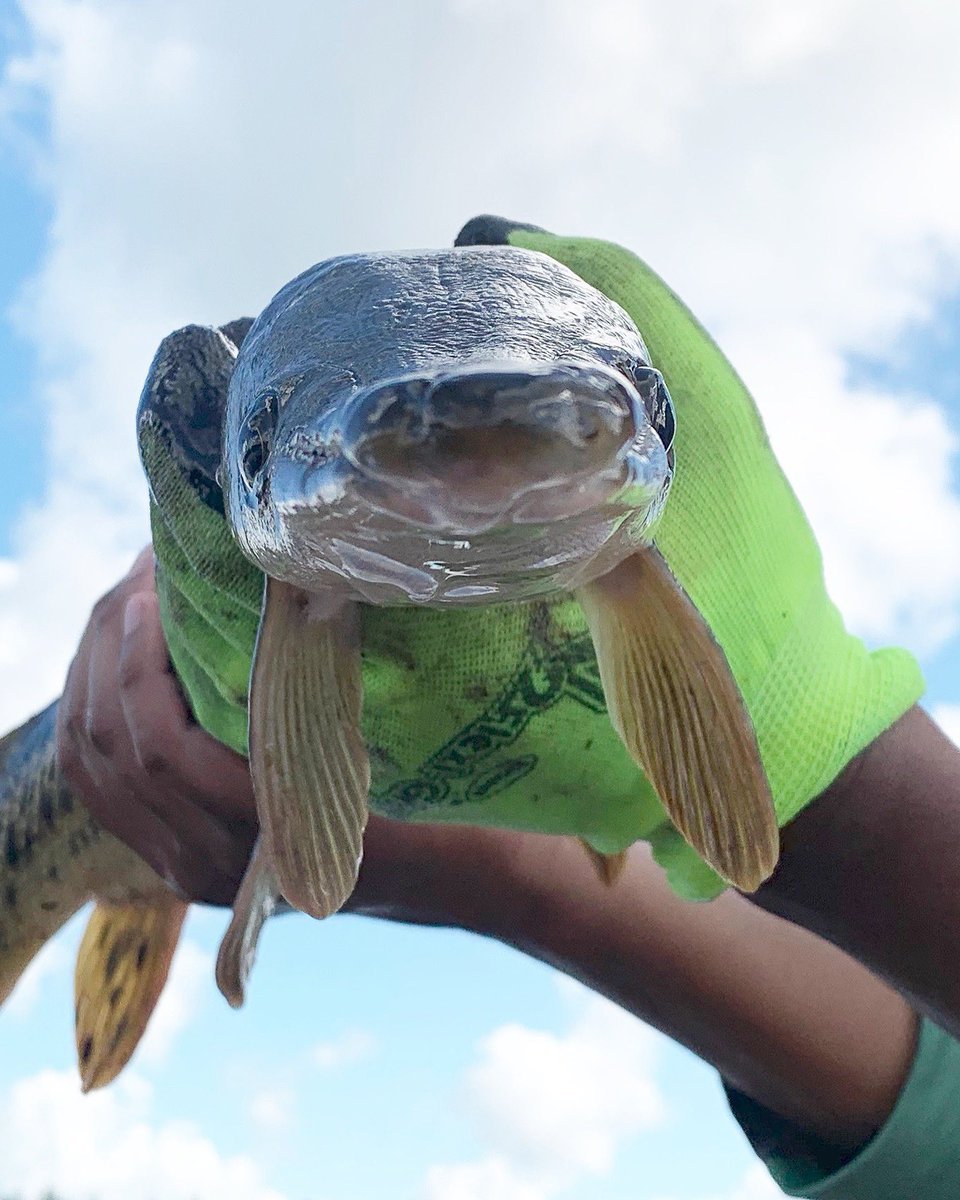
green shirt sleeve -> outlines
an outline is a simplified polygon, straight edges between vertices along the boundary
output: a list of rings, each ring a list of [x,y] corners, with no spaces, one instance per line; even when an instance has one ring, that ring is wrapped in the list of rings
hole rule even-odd
[[[916,1054],[902,1092],[885,1126],[851,1159],[844,1161],[779,1117],[727,1086],[731,1112],[785,1194],[810,1200],[905,1200],[908,1196],[930,1200],[956,1200],[960,1193],[960,1043],[932,1023],[923,1019],[920,1026]]]

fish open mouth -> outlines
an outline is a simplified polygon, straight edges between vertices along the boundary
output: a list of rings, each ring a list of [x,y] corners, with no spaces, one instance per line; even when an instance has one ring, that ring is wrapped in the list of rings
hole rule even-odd
[[[479,603],[527,598],[573,587],[614,564],[641,542],[662,508],[671,475],[669,447],[656,426],[656,413],[669,404],[661,376],[649,367],[637,368],[637,382],[603,364],[562,361],[547,364],[502,362],[395,377],[353,395],[272,456],[263,495],[264,537],[247,545],[266,573],[309,590],[323,591],[333,578],[348,582],[352,593],[369,603]]]
[[[602,503],[623,487],[629,473],[628,456],[648,425],[639,394],[626,378],[601,366],[559,363],[544,366],[516,365],[463,369],[426,378],[414,376],[390,381],[356,397],[350,404],[342,435],[343,453],[357,471],[356,485],[376,508],[405,522],[448,533],[472,534],[504,524],[538,523],[572,516]]]

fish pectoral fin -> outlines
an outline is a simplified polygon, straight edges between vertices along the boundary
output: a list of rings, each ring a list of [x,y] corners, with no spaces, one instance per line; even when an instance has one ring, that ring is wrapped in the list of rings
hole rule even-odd
[[[75,977],[76,1019],[76,1044],[83,1092],[109,1085],[128,1062],[141,1039],[167,979],[188,905],[172,895],[154,900],[127,904],[97,903],[87,925],[78,953]]]
[[[307,592],[268,577],[251,682],[249,742],[252,780],[265,850],[275,870],[281,893],[291,905],[317,918],[337,911],[350,895],[356,882],[368,810],[369,760],[361,728],[362,687],[357,605],[346,603],[325,619],[312,616]]]
[[[678,831],[722,877],[743,891],[754,891],[772,873],[779,855],[779,834],[771,796],[750,718],[722,650],[700,614],[674,578],[659,552],[653,547],[630,556],[613,571],[577,592],[592,633],[610,717],[629,753],[648,776]]]
[[[584,838],[579,838],[599,877],[601,882],[607,886],[611,886],[615,884],[622,874],[627,862],[628,852],[624,850],[614,854],[607,854],[597,850]]]
[[[262,841],[258,841],[234,901],[232,918],[220,946],[216,964],[216,981],[219,989],[231,1007],[239,1009],[244,1003],[246,986],[255,961],[259,937],[264,924],[275,910],[280,894],[277,877],[264,849]]]

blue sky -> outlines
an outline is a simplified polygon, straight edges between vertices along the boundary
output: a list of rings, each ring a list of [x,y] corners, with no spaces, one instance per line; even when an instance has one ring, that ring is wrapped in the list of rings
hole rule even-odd
[[[39,496],[42,477],[42,416],[35,401],[31,402],[31,384],[35,377],[35,361],[30,345],[19,335],[11,315],[19,290],[40,256],[50,212],[41,190],[30,185],[24,153],[6,139],[0,147],[0,214],[4,231],[2,255],[0,259],[0,304],[7,316],[0,326],[0,361],[2,365],[2,400],[10,455],[8,468],[0,476],[0,509],[6,515]],[[6,54],[22,43],[25,33],[18,11],[6,1],[0,6],[0,35]],[[10,552],[11,520],[4,518],[0,532],[0,556]]]
[[[351,249],[447,243],[464,219],[483,210],[619,239],[648,257],[703,315],[755,389],[774,441],[822,539],[831,584],[852,625],[874,642],[903,641],[923,656],[931,704],[960,732],[960,505],[955,437],[960,429],[960,228],[955,133],[960,91],[947,47],[955,30],[937,5],[865,4],[696,4],[698,19],[667,14],[659,4],[602,0],[586,30],[573,0],[529,4],[505,46],[506,7],[497,0],[435,0],[407,16],[376,0],[344,9],[285,0],[268,20],[255,5],[0,0],[0,387],[5,469],[0,474],[0,710],[5,728],[55,694],[87,611],[145,535],[131,418],[143,373],[159,337],[186,320],[219,321],[259,309],[281,282],[317,258]],[[188,1162],[206,1200],[349,1200],[433,1200],[439,1166],[492,1170],[508,1155],[478,1108],[476,1070],[491,1064],[491,1034],[515,1025],[531,1043],[544,1032],[560,1065],[600,1021],[615,1031],[596,1053],[618,1059],[618,1035],[633,1048],[637,1095],[650,1088],[665,1114],[655,1128],[620,1113],[598,1132],[612,1149],[610,1170],[594,1173],[570,1150],[569,1183],[515,1195],[626,1200],[759,1200],[772,1195],[724,1105],[714,1073],[658,1035],[624,1031],[598,1003],[518,953],[456,933],[403,929],[347,916],[317,926],[297,915],[268,926],[246,1009],[230,1012],[213,986],[211,964],[225,916],[196,910],[157,1027],[125,1078],[102,1096],[79,1099],[73,1081],[71,969],[80,926],[71,924],[0,1016],[0,1154],[27,1200],[56,1185],[68,1200],[190,1200],[168,1164]],[[892,203],[887,185],[891,161],[912,181]],[[558,1117],[558,1154],[571,1138]]]

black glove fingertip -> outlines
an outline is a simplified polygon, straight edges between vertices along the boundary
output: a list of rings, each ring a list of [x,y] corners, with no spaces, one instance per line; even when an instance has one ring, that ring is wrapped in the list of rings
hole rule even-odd
[[[510,232],[518,230],[545,234],[547,231],[533,224],[528,224],[489,214],[483,214],[469,220],[460,231],[454,242],[455,247],[490,245],[507,245]]]

